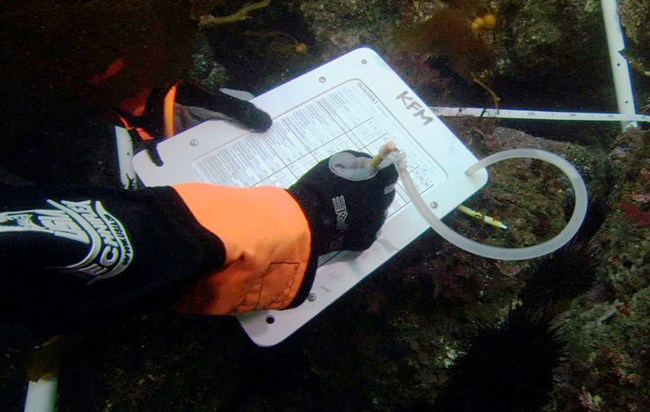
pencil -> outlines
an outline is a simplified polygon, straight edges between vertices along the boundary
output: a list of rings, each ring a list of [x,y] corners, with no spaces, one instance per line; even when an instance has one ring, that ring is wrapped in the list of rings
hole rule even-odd
[[[389,141],[382,146],[378,153],[371,161],[368,167],[376,169],[388,154],[398,149],[394,141]]]
[[[502,222],[498,220],[469,208],[463,205],[460,205],[456,208],[460,211],[476,219],[492,226],[506,230],[509,227]]]

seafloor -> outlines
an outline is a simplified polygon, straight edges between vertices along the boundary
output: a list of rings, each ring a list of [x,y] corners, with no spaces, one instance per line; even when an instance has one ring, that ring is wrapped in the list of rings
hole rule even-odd
[[[124,45],[152,40],[146,33],[163,33],[187,59],[167,60],[167,64],[210,87],[225,86],[258,94],[359,46],[373,47],[430,106],[494,107],[497,94],[500,107],[537,110],[615,112],[617,108],[599,0],[463,0],[431,1],[395,0],[277,0],[249,3],[262,6],[249,12],[246,19],[216,20],[199,28],[194,16],[212,11],[213,16],[235,16],[245,1],[7,1],[1,8],[3,135],[0,157],[0,181],[15,184],[119,184],[111,127],[92,115],[80,117],[71,107],[66,116],[79,122],[47,122],[48,113],[66,112],[66,105],[50,108],[57,92],[23,88],[21,84],[45,67],[56,79],[75,71],[83,61],[90,65]],[[486,260],[461,251],[428,231],[409,247],[282,344],[264,350],[251,343],[234,318],[184,316],[168,313],[126,319],[65,336],[61,357],[58,411],[170,411],[181,410],[246,411],[430,411],[456,364],[480,342],[475,340],[488,324],[498,328],[521,302],[519,292],[540,265],[540,260],[512,262]],[[555,301],[550,322],[563,348],[553,372],[549,396],[529,411],[645,411],[650,403],[650,131],[642,127],[622,132],[619,123],[518,121],[456,117],[442,119],[479,158],[512,147],[539,147],[562,155],[577,166],[604,215],[604,223],[590,240],[589,272],[594,281],[573,294],[569,283],[562,302]],[[535,244],[559,232],[571,212],[572,192],[556,169],[532,162],[510,162],[493,168],[489,185],[466,203],[511,224],[506,233],[453,213],[445,220],[457,230],[482,241],[514,247]],[[638,113],[650,110],[649,0],[619,0]],[[0,360],[0,410],[21,411],[27,378],[23,363],[33,355],[7,349]],[[494,28],[471,31],[471,17],[490,13],[498,19]],[[67,49],[89,41],[93,48]],[[538,294],[556,285],[540,283]],[[54,26],[57,37],[44,36]]]

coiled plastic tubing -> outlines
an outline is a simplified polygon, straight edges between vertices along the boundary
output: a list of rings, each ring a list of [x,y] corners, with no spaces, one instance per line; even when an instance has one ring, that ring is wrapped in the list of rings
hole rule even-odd
[[[396,165],[398,173],[407,193],[418,211],[426,220],[434,230],[446,240],[458,247],[473,254],[488,258],[502,260],[522,260],[535,258],[551,253],[564,245],[572,239],[578,231],[586,216],[588,201],[588,194],[586,186],[580,174],[573,165],[561,157],[549,152],[537,149],[513,149],[491,155],[479,161],[465,171],[465,175],[471,175],[480,169],[504,160],[521,158],[530,159],[537,159],[551,164],[557,167],[567,176],[575,194],[574,210],[568,223],[560,233],[553,238],[537,245],[521,248],[506,248],[486,245],[469,239],[452,230],[433,214],[418,192],[414,183],[407,170],[406,154],[398,150],[390,153],[386,156]]]

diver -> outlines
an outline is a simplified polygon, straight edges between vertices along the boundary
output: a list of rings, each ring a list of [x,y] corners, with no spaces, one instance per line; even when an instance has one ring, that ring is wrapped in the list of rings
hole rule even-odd
[[[201,184],[187,184],[130,191],[92,187],[57,187],[0,185],[0,323],[14,325],[8,330],[35,329],[44,337],[64,332],[86,323],[173,308],[183,312],[223,315],[266,309],[285,309],[299,304],[307,295],[315,273],[317,257],[333,250],[362,250],[370,246],[383,222],[397,176],[394,165],[375,170],[365,181],[348,180],[340,168],[337,176],[323,160],[286,191],[275,187],[235,188]],[[219,113],[254,131],[266,131],[272,124],[270,117],[251,103],[199,87],[189,80],[199,18],[211,10],[215,2],[76,2],[54,6],[49,2],[39,0],[32,2],[12,2],[0,11],[0,42],[3,46],[1,97],[6,127],[2,145],[27,145],[26,155],[44,142],[58,146],[70,145],[80,122],[99,113],[148,141],[167,137]],[[41,179],[31,164],[11,150],[3,150],[3,165],[15,164]],[[349,169],[366,166],[368,156],[354,151]]]
[[[365,250],[372,244],[386,216],[386,210],[393,199],[397,173],[394,166],[388,162],[361,180],[356,177],[360,168],[368,168],[371,156],[349,150],[319,162],[287,190],[274,187],[235,188],[202,183],[189,183],[130,191],[116,189],[83,187],[0,186],[0,322],[40,331],[44,335],[58,334],[82,325],[134,314],[152,313],[173,307],[180,312],[215,315],[228,315],[268,309],[286,309],[300,304],[307,296],[314,278],[318,256],[337,250]]]

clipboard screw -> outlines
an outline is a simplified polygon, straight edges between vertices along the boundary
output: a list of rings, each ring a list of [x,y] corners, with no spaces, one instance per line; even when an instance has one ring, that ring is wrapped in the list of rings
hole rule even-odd
[[[307,296],[307,300],[311,302],[315,301],[317,297],[315,293],[311,293]]]
[[[429,205],[432,209],[436,209],[438,207],[438,203],[434,201],[432,201]]]
[[[362,59],[361,62],[361,63],[365,65],[366,63],[367,65],[367,60],[366,59]]]
[[[198,146],[199,142],[199,140],[197,139],[191,139],[190,142],[189,142],[191,146]]]
[[[326,78],[322,76],[320,77],[319,78],[319,82],[324,83],[326,82]]]

